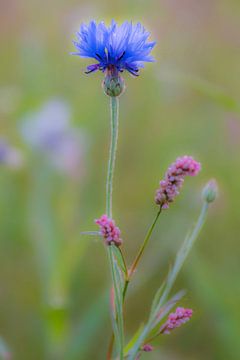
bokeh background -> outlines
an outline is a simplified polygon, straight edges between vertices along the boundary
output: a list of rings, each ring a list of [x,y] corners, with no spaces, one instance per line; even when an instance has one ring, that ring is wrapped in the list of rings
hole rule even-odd
[[[157,43],[154,53],[157,62],[146,66],[138,79],[125,74],[127,90],[121,98],[119,146],[114,189],[114,216],[122,230],[125,255],[130,263],[156,211],[153,201],[155,190],[168,165],[179,155],[190,154],[202,163],[202,173],[196,178],[186,180],[183,191],[171,208],[163,214],[130,289],[126,309],[126,330],[128,339],[147,316],[153,294],[163,279],[185,234],[198,215],[201,201],[201,189],[209,178],[215,177],[219,184],[219,197],[211,208],[207,223],[176,284],[176,290],[183,288],[189,289],[182,305],[194,308],[194,316],[191,322],[175,332],[156,341],[156,352],[143,355],[143,359],[182,360],[235,360],[240,359],[240,322],[239,247],[240,145],[240,2],[236,0],[124,0],[120,1],[46,0],[2,0],[0,6],[0,200],[0,351],[2,359],[30,360],[57,359],[104,359],[110,334],[110,322],[108,316],[108,294],[110,279],[105,252],[100,240],[81,235],[81,231],[96,230],[93,220],[104,212],[105,183],[109,136],[109,118],[108,99],[101,90],[102,73],[85,76],[83,71],[88,61],[68,55],[73,49],[72,40],[81,22],[93,19],[109,21],[113,18],[120,22],[126,20],[141,21],[151,32]]]

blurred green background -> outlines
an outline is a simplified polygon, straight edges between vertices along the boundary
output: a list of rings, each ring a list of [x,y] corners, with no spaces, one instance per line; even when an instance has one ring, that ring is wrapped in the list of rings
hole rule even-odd
[[[72,40],[81,22],[92,19],[109,21],[113,18],[120,22],[126,20],[141,21],[158,42],[153,54],[158,62],[146,66],[138,79],[125,74],[127,89],[120,101],[120,135],[114,189],[114,216],[121,228],[124,241],[124,252],[130,264],[156,211],[153,199],[156,188],[167,167],[179,155],[190,154],[202,163],[202,173],[196,178],[186,180],[182,193],[168,211],[163,214],[130,289],[126,309],[126,332],[129,339],[142,320],[146,319],[153,294],[163,279],[185,234],[199,213],[201,188],[209,178],[215,177],[220,185],[219,199],[212,206],[207,223],[176,285],[176,291],[185,287],[188,291],[182,305],[194,308],[194,316],[192,322],[155,342],[156,352],[144,355],[143,359],[182,360],[235,360],[240,359],[240,310],[239,260],[240,130],[240,83],[239,78],[240,50],[240,0],[133,0],[129,1],[33,0],[2,0],[0,6],[0,47],[1,51],[0,82],[0,127],[3,149],[0,153],[0,338],[1,359],[31,360],[56,359],[104,359],[110,334],[110,322],[108,316],[108,292],[110,281],[105,251],[101,243],[88,236],[81,236],[80,231],[96,230],[93,220],[104,212],[105,183],[109,136],[109,118],[108,99],[101,90],[102,73],[85,76],[83,69],[90,62],[68,55],[73,49]],[[67,136],[66,147],[41,145],[41,120],[45,117],[45,126],[58,118],[62,102],[66,111],[62,133]],[[39,125],[32,140],[31,120]]]

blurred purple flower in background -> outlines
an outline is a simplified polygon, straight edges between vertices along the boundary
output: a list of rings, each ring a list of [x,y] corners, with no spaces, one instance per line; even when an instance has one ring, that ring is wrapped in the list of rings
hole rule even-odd
[[[26,142],[36,151],[43,154],[48,158],[55,168],[73,177],[77,177],[82,175],[84,166],[83,162],[86,146],[86,137],[84,133],[70,125],[70,119],[71,113],[70,108],[67,103],[59,99],[55,99],[44,104],[40,110],[27,115],[24,119],[21,128],[21,132]]]
[[[0,165],[5,165],[8,167],[12,169],[16,169],[20,168],[23,164],[23,157],[21,151],[11,146],[7,140],[2,138],[0,138]]]

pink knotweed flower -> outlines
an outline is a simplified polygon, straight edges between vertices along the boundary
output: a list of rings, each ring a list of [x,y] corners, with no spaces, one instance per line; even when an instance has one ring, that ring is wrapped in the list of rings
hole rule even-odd
[[[122,244],[122,240],[120,237],[120,230],[115,224],[114,220],[113,220],[106,215],[103,215],[98,219],[94,222],[100,226],[100,232],[104,239],[105,239],[105,243],[108,245],[115,244],[113,245],[119,246]]]
[[[142,351],[146,352],[150,352],[153,351],[154,348],[153,347],[151,344],[146,344],[142,346]]]
[[[199,172],[201,168],[201,164],[193,159],[191,156],[184,156],[176,159],[176,161],[172,164],[171,164],[166,173],[164,180],[160,181],[160,186],[156,193],[155,200],[156,204],[161,206],[162,209],[167,209],[170,203],[174,201],[175,197],[178,195],[181,188],[183,184],[185,176],[196,176]]]
[[[161,327],[160,332],[163,334],[170,334],[171,331],[180,326],[188,321],[189,321],[192,316],[193,312],[192,309],[187,309],[180,307],[178,307],[175,312],[170,314],[165,324]]]

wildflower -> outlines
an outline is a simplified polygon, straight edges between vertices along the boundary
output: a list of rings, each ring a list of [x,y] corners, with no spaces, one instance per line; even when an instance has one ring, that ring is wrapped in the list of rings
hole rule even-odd
[[[166,322],[161,328],[160,332],[163,334],[170,334],[171,331],[180,326],[188,321],[189,321],[192,316],[193,312],[192,309],[187,309],[180,307],[178,307],[175,312],[170,314]]]
[[[98,219],[94,222],[100,226],[100,232],[104,239],[105,239],[105,243],[108,245],[112,245],[113,244],[117,246],[119,246],[122,244],[122,240],[120,237],[120,230],[115,224],[114,220],[111,219],[106,216],[108,215],[103,215]]]
[[[203,199],[207,202],[210,203],[214,201],[216,199],[218,191],[218,188],[216,180],[213,179],[209,181],[204,188],[202,194]]]
[[[154,348],[153,347],[151,344],[145,344],[144,346],[143,344],[142,351],[146,352],[150,352],[153,351]]]
[[[183,184],[185,176],[196,176],[199,172],[201,168],[201,164],[196,161],[190,156],[184,156],[178,158],[168,169],[165,175],[164,180],[160,181],[160,186],[156,193],[155,200],[156,204],[160,205],[162,209],[166,209],[169,207],[169,203],[173,202],[175,198],[179,193],[180,189]]]
[[[77,41],[73,41],[77,51],[72,54],[85,58],[93,58],[98,62],[87,67],[86,73],[91,73],[99,70],[105,73],[106,77],[103,84],[105,92],[110,96],[119,96],[124,89],[124,82],[119,74],[125,70],[137,77],[140,69],[144,67],[143,62],[153,62],[154,58],[150,54],[156,42],[148,42],[149,34],[140,23],[134,24],[131,22],[125,21],[123,24],[119,25],[113,20],[108,28],[104,22],[97,23],[91,20],[89,24],[82,24],[77,34]]]

